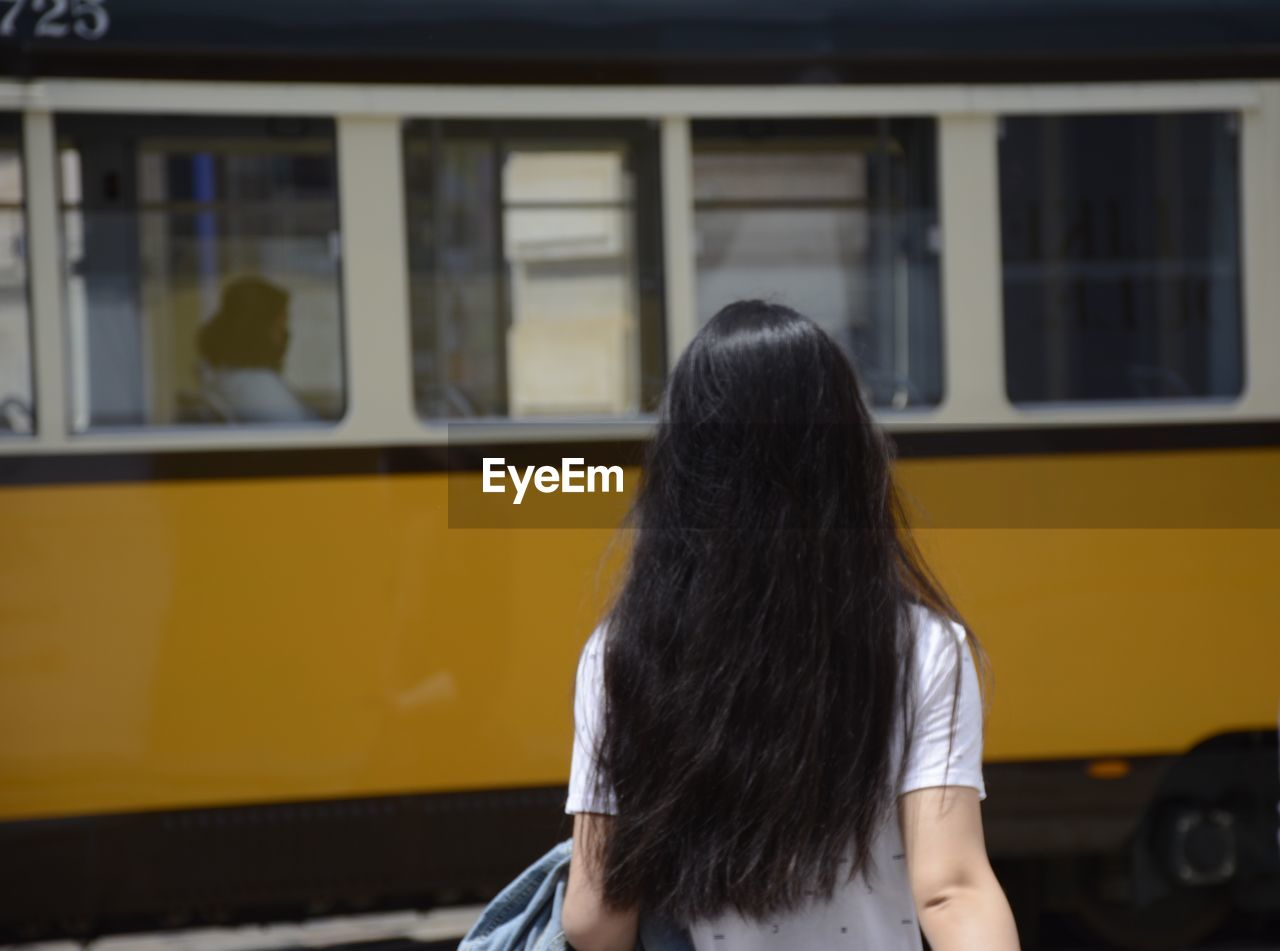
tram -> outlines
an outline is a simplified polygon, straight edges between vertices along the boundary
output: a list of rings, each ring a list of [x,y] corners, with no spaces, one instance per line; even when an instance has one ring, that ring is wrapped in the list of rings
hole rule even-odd
[[[622,466],[632,486],[666,369],[703,320],[732,298],[766,295],[814,316],[850,351],[892,440],[918,541],[991,657],[984,823],[1024,929],[1042,909],[1078,916],[1119,947],[1162,947],[1193,939],[1236,910],[1275,911],[1280,570],[1280,13],[1263,0],[1115,0],[1094,4],[977,0],[879,5],[831,0],[456,4],[6,0],[0,11],[0,936],[13,939],[481,900],[564,833],[574,659],[611,589],[624,496],[499,511],[479,491],[483,458]]]

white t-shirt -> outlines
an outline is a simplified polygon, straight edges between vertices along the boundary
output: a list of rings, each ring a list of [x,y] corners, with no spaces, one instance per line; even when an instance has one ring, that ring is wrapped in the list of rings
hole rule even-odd
[[[877,951],[918,951],[922,947],[896,813],[885,824],[873,843],[874,878],[869,881],[861,875],[831,897],[762,923],[733,914],[689,924],[696,951],[812,951],[846,948],[873,948]],[[921,607],[916,607],[916,721],[910,757],[899,792],[944,785],[973,787],[985,798],[982,770],[982,706],[975,666],[962,628]],[[594,781],[596,737],[602,713],[603,649],[602,628],[598,628],[587,642],[579,662],[575,700],[575,735],[566,812],[616,813],[612,793],[597,794]],[[953,740],[951,732],[956,663],[963,664]]]
[[[233,422],[304,422],[314,420],[315,416],[288,387],[278,373],[268,368],[234,368],[220,367],[209,370],[206,375],[206,397]]]

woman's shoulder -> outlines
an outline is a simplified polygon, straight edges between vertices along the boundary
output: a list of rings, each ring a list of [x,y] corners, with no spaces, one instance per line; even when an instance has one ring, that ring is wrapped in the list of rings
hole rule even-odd
[[[967,647],[966,641],[968,634],[964,626],[957,621],[939,613],[920,603],[911,603],[910,608],[911,634],[914,639],[914,653],[918,672],[926,679],[940,667],[954,668],[955,661]]]
[[[300,401],[277,372],[268,368],[252,367],[221,368],[213,369],[209,377],[210,387],[229,403],[235,416],[251,422],[298,422],[313,419],[311,411]]]
[[[588,637],[583,649],[583,653],[590,652],[596,653],[603,650],[605,638],[607,637],[607,632],[608,624],[607,620],[602,620],[597,624]]]
[[[278,375],[272,370],[264,367],[216,366],[208,369],[208,374],[210,378],[224,385],[237,385],[251,387],[261,386],[265,383],[271,384]]]
[[[967,631],[961,623],[938,612],[919,602],[913,602],[909,605],[915,636],[918,644],[949,646],[954,641],[963,642],[967,636]]]
[[[602,674],[605,639],[607,635],[607,624],[603,620],[594,628],[581,649],[578,662],[578,675],[579,679],[587,677],[593,680],[598,680]]]

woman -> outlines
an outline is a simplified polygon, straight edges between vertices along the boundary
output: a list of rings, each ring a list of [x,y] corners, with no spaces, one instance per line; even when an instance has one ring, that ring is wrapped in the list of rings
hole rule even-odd
[[[633,517],[637,531],[627,574],[612,609],[583,652],[578,671],[575,742],[567,812],[575,814],[571,870],[562,918],[568,940],[579,951],[634,948],[640,913],[662,916],[687,926],[697,951],[854,948],[888,951],[919,949],[921,928],[934,951],[1017,948],[1010,907],[987,861],[980,818],[982,707],[974,661],[959,617],[904,533],[891,479],[889,449],[862,400],[854,371],[840,349],[815,324],[785,307],[749,300],[722,309],[694,339],[671,374]]]

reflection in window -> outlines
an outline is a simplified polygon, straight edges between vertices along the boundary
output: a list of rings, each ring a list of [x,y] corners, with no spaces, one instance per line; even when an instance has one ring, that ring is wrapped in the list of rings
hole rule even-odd
[[[1234,115],[1197,114],[1011,118],[1003,121],[999,151],[1007,386],[1013,402],[1180,398],[1237,395],[1242,386],[1237,133]]]
[[[704,322],[729,301],[754,296],[788,305],[818,322],[852,355],[874,405],[899,407],[937,403],[941,396],[938,223],[933,122],[927,120],[809,121],[751,121],[694,122],[693,131],[698,314]]]
[[[206,423],[291,423],[337,419],[344,406],[339,293],[338,222],[333,123],[313,120],[193,119],[92,117],[59,117],[58,124],[72,371],[72,420],[75,431],[104,426]]]
[[[15,116],[0,117],[0,436],[33,433],[35,420],[32,387],[30,331],[27,292],[24,197],[22,172],[20,119]]]
[[[406,192],[415,393],[419,414],[426,418],[630,415],[652,407],[663,381],[660,287],[656,278],[657,241],[656,154],[653,132],[642,125],[410,122],[405,127]]]

